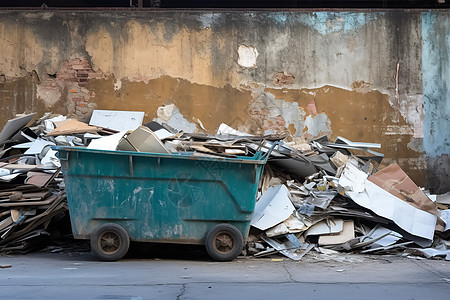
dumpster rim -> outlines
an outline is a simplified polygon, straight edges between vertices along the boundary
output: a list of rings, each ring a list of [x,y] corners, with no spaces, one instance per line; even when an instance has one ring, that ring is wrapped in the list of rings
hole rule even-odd
[[[166,158],[171,158],[191,160],[212,161],[217,161],[237,163],[252,164],[264,165],[267,161],[265,157],[261,157],[260,153],[258,151],[253,157],[243,156],[238,156],[237,158],[219,157],[216,158],[180,154],[173,154],[145,152],[126,151],[116,150],[111,150],[89,149],[84,147],[68,146],[51,146],[52,150],[58,151],[75,152],[79,152],[114,155],[137,156],[147,157]],[[259,159],[257,158],[254,157],[259,157]]]

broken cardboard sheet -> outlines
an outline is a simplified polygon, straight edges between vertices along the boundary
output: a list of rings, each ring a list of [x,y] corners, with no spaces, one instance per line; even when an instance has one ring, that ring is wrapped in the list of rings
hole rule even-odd
[[[124,136],[119,143],[117,147],[118,150],[127,151],[147,152],[154,153],[172,153],[165,146],[157,136],[148,127],[144,126],[139,126],[136,130]]]
[[[74,119],[70,119],[72,120],[69,120],[65,123],[63,125],[59,126],[48,133],[47,136],[68,135],[80,133],[96,133],[100,131],[101,131],[101,129],[97,127],[91,126],[85,123],[78,121]]]
[[[54,172],[52,173],[36,172],[31,171],[27,173],[27,177],[24,181],[25,184],[29,184],[34,185],[38,187],[45,187],[47,186],[57,177],[61,170],[61,168],[59,168]]]
[[[126,133],[126,131],[121,131],[121,132],[107,136],[102,137],[97,139],[91,140],[87,148],[89,149],[106,150],[116,150],[118,145],[120,141]]]
[[[387,219],[391,220],[401,228],[411,234],[431,241],[433,240],[437,217],[434,215],[416,208],[398,198],[368,180],[361,184],[361,179],[368,175],[358,169],[349,163],[344,170],[344,172],[340,179],[339,184],[344,184],[346,188],[346,193],[355,203],[372,211],[376,214]],[[355,168],[358,172],[355,173]]]
[[[0,143],[4,142],[8,140],[16,133],[26,126],[36,114],[37,113],[31,113],[33,114],[23,115],[17,115],[17,117],[13,119],[7,121],[7,122],[3,128],[0,133]]]
[[[347,220],[343,222],[343,230],[336,234],[320,235],[319,237],[318,244],[322,246],[329,245],[335,245],[342,244],[350,240],[355,238],[354,220]]]
[[[251,222],[252,226],[261,230],[265,230],[278,224],[289,218],[295,209],[289,197],[289,192],[287,188],[283,185],[278,186],[269,188],[256,203],[255,209],[253,215]]]
[[[143,121],[144,116],[145,112],[133,111],[125,111],[103,110],[94,110],[90,120],[89,125],[112,129],[119,131],[123,131],[134,130],[141,126]]]
[[[396,163],[394,163],[386,167],[374,174],[368,177],[368,180],[395,196],[417,208],[435,215],[437,215],[437,209],[436,204],[431,201],[426,195],[408,176]]]

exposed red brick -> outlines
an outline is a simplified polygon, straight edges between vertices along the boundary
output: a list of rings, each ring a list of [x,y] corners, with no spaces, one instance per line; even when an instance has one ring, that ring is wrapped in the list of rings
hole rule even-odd
[[[295,76],[291,74],[289,74],[285,72],[276,72],[274,75],[274,83],[277,85],[286,85],[293,84],[294,82]]]

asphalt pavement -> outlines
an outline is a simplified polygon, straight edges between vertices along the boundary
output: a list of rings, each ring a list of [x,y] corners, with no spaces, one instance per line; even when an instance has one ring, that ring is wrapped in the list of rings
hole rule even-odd
[[[273,299],[281,300],[298,299],[450,299],[450,262],[443,260],[432,260],[403,257],[398,255],[376,255],[340,254],[326,255],[313,252],[308,253],[301,261],[296,262],[282,256],[275,256],[264,258],[241,257],[231,262],[216,262],[211,260],[201,247],[188,247],[180,245],[168,247],[155,246],[156,251],[146,249],[134,250],[122,260],[115,262],[100,262],[88,251],[35,252],[23,255],[0,255],[0,299],[118,299],[122,300],[163,299]]]

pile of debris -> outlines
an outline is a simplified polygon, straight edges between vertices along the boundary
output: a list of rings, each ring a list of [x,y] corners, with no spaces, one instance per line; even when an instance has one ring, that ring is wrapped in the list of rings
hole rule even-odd
[[[60,170],[60,162],[51,146],[60,145],[84,146],[82,140],[72,135],[64,136],[63,126],[85,126],[85,124],[74,120],[68,120],[62,116],[51,117],[49,112],[39,119],[35,119],[35,114],[21,115],[8,121],[0,133],[0,252],[16,252],[25,253],[48,244],[55,232],[49,232],[51,222],[55,223],[67,217],[68,213],[67,201],[64,189],[64,183]],[[58,234],[63,234],[57,227]]]
[[[10,123],[17,123],[13,130],[5,131],[10,121],[0,134],[0,205],[2,209],[0,217],[0,250],[10,248],[33,230],[43,230],[53,216],[67,209],[59,162],[50,146],[55,145],[87,147],[91,149],[167,153],[189,152],[197,156],[224,157],[251,156],[258,150],[267,151],[276,143],[261,179],[250,235],[245,250],[246,254],[260,257],[280,253],[297,261],[312,250],[324,253],[335,251],[350,251],[360,253],[389,253],[398,252],[429,257],[443,257],[450,261],[450,195],[432,195],[421,189],[395,164],[377,170],[384,156],[373,149],[381,149],[381,144],[354,142],[339,136],[333,143],[325,136],[310,141],[297,137],[275,136],[253,136],[222,124],[216,134],[186,133],[167,125],[154,122],[142,125],[144,112],[105,111],[95,110],[88,124],[58,116],[47,114],[28,127],[24,127],[33,116],[17,118]]]

